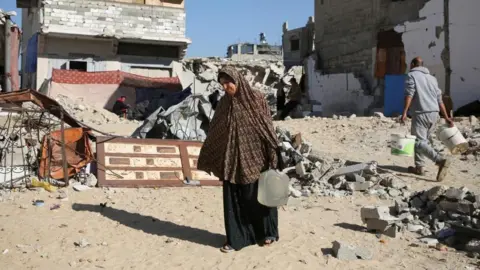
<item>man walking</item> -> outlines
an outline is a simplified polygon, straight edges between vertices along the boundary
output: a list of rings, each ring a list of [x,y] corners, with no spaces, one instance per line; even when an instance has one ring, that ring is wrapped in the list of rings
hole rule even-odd
[[[290,79],[291,87],[291,88],[288,94],[289,101],[286,103],[280,115],[280,120],[284,120],[301,102],[301,100],[303,96],[303,90],[297,82],[295,78]]]
[[[437,181],[443,181],[447,174],[447,170],[451,163],[450,159],[443,157],[429,145],[429,138],[435,127],[440,111],[448,124],[452,127],[455,125],[447,113],[442,100],[442,94],[435,77],[430,74],[428,69],[423,66],[423,61],[420,57],[416,57],[411,63],[410,71],[406,83],[406,87],[405,108],[401,119],[403,123],[407,118],[407,113],[410,108],[412,109],[412,124],[411,131],[412,135],[416,136],[415,149],[415,167],[409,167],[408,172],[420,175],[424,175],[425,157],[433,161],[439,168],[437,176]]]

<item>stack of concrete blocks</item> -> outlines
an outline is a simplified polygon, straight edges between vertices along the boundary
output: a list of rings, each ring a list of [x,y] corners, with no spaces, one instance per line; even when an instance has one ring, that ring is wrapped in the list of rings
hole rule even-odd
[[[184,8],[173,8],[161,6],[147,5],[139,5],[123,3],[103,1],[87,0],[65,0],[59,1],[54,0],[50,1],[44,1],[44,16],[43,27],[46,32],[57,32],[73,34],[114,36],[120,38],[126,38],[150,40],[162,40],[165,38],[169,40],[177,38],[182,42],[185,37],[185,12]]]
[[[399,222],[399,218],[394,217],[390,213],[390,208],[387,206],[374,207],[372,206],[368,206],[361,209],[361,218],[363,223],[367,225],[367,231],[373,231],[395,238],[399,228],[396,223]]]

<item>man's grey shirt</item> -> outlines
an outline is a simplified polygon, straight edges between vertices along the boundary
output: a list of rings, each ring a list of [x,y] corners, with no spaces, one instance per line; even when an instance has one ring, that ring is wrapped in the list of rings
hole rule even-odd
[[[439,105],[443,103],[442,98],[442,93],[438,86],[438,83],[435,77],[431,75],[428,69],[424,67],[417,67],[412,69],[408,74],[406,85],[406,95],[412,97],[411,111],[415,114],[430,112],[439,112],[440,110]]]

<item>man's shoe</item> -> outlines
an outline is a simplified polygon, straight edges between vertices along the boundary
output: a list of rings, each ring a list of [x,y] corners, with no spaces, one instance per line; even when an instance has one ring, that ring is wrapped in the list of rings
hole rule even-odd
[[[451,163],[451,159],[447,158],[448,159],[444,159],[438,162],[437,163],[438,168],[439,166],[437,177],[437,181],[439,182],[444,181],[446,177],[448,172],[448,168],[450,167]]]
[[[407,168],[409,173],[421,176],[424,176],[425,174],[425,172],[424,167],[418,167],[420,166],[416,167],[411,166]]]

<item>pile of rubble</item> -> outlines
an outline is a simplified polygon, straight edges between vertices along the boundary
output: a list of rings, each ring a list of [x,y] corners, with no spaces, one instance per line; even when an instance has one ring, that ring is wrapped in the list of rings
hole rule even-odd
[[[195,85],[195,92],[207,95],[211,94],[217,90],[221,89],[220,85],[217,81],[218,73],[221,68],[228,65],[236,67],[246,79],[253,88],[260,91],[265,94],[267,100],[271,108],[272,112],[276,111],[276,91],[281,88],[288,94],[290,78],[295,78],[299,83],[304,69],[300,66],[295,66],[286,72],[282,62],[278,61],[261,60],[239,61],[221,58],[193,58],[184,60],[183,65],[184,70],[192,72],[201,83]]]
[[[121,123],[125,122],[130,121],[120,117],[113,113],[105,109],[91,106],[85,103],[80,100],[73,100],[66,96],[62,95],[58,95],[55,99],[68,113],[74,117],[79,121],[86,124],[96,124],[96,125]]]
[[[396,198],[400,196],[410,196],[409,187],[405,182],[389,173],[380,174],[377,170],[377,163],[374,161],[368,163],[354,164],[350,165],[344,160],[326,157],[312,150],[312,144],[303,141],[300,134],[293,135],[277,126],[276,130],[278,138],[281,144],[281,158],[287,168],[283,171],[288,174],[291,179],[291,187],[290,189],[292,197],[307,197],[311,195],[340,197],[350,195],[354,192],[364,192],[370,195],[376,195],[383,199]]]
[[[361,208],[361,217],[363,222],[367,224],[367,230],[383,233],[394,238],[398,232],[405,231],[417,233],[424,237],[419,239],[426,244],[436,246],[439,242],[439,240],[447,245],[461,250],[465,250],[473,252],[480,252],[480,217],[480,195],[476,195],[465,187],[457,188],[442,186],[436,186],[428,190],[413,193],[411,196],[405,196],[397,199],[394,206],[372,207],[370,206]]]

